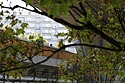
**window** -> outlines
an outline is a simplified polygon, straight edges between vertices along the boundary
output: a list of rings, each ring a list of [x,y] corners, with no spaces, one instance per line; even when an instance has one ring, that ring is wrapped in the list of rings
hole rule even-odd
[[[41,17],[35,17],[35,19],[38,23],[39,22],[42,20]]]
[[[47,35],[42,37],[46,38],[44,39],[51,39],[51,36]]]
[[[27,16],[26,21],[33,21],[36,20],[32,17],[28,17]]]
[[[23,17],[19,17],[19,21],[20,19],[23,23],[25,20],[25,18]]]
[[[49,23],[45,23],[47,24],[42,24],[43,27],[51,27],[51,24]]]
[[[34,27],[35,29],[35,23],[33,22],[27,22],[29,23],[29,27]]]
[[[40,33],[42,31],[39,30],[35,30],[36,33]]]
[[[35,23],[35,29],[39,29],[40,31],[40,23],[36,22],[38,23]]]

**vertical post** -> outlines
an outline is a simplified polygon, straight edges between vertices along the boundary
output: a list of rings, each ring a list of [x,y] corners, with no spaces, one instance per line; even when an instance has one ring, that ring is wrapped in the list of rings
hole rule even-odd
[[[58,69],[56,72],[56,82],[58,83]]]
[[[36,75],[36,71],[34,71],[33,79],[34,83],[36,83],[35,79]]]
[[[16,83],[14,81],[11,83]]]
[[[49,77],[48,72],[46,72],[47,82],[48,83],[49,83],[49,79],[48,81]]]
[[[3,79],[4,79],[3,83],[5,83],[5,72],[3,75]]]

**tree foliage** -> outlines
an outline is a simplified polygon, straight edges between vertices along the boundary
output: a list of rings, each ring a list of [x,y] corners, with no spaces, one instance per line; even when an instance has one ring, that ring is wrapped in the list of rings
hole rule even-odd
[[[0,73],[4,73],[7,77],[8,80],[9,78],[9,76],[13,76],[15,78],[20,77],[25,73],[26,69],[23,69],[27,67],[24,66],[24,62],[25,64],[28,60],[29,64],[28,66],[34,63],[32,59],[35,56],[40,53],[42,53],[42,48],[41,48],[44,44],[45,41],[42,36],[38,36],[37,38],[34,38],[32,34],[33,39],[32,37],[31,39],[31,36],[23,38],[22,35],[25,35],[25,28],[29,27],[27,23],[23,23],[18,19],[17,19],[15,15],[10,13],[9,11],[1,11],[0,16],[1,17],[0,24],[1,24],[0,29],[0,34],[1,32],[0,37]],[[15,71],[10,71],[14,69],[15,69]],[[42,42],[40,43],[38,45],[38,42]],[[24,68],[22,68],[21,70],[21,66],[22,67],[25,67]]]
[[[13,8],[9,7],[5,7],[1,6],[4,8],[14,9],[19,7],[39,14],[44,15],[66,26],[69,32],[67,33],[60,33],[55,36],[66,36],[65,38],[69,40],[69,42],[76,40],[76,39],[80,41],[81,45],[89,44],[89,48],[87,56],[83,57],[83,55],[74,60],[69,60],[66,66],[65,65],[62,69],[64,76],[65,79],[67,80],[71,79],[72,80],[81,80],[81,77],[87,76],[91,76],[95,77],[96,81],[99,81],[99,75],[107,76],[110,78],[115,78],[118,76],[120,81],[124,80],[124,68],[125,68],[124,64],[124,60],[125,52],[124,54],[125,48],[125,41],[124,43],[125,37],[125,19],[124,14],[125,16],[125,11],[124,7],[125,1],[123,0],[26,0],[27,1],[23,0],[24,1],[28,4],[30,4],[34,9],[35,10],[31,10],[20,6],[14,6]],[[68,68],[72,69],[72,65],[73,66],[79,67],[77,71],[70,71],[66,68]],[[113,50],[107,50],[106,48],[115,49]],[[105,41],[103,45],[102,46],[101,41]],[[80,52],[84,52],[82,48]],[[99,48],[97,50],[96,46],[97,47]],[[96,43],[95,41],[97,41],[97,45]],[[40,9],[41,11],[37,10]],[[66,76],[68,79],[65,78]],[[103,50],[101,49],[104,48]],[[69,72],[68,74],[66,73]]]
[[[69,40],[70,41],[78,39],[81,43],[86,43],[91,45],[95,45],[95,39],[98,45],[103,47],[104,46],[109,48],[118,49],[118,51],[113,52],[105,50],[97,49],[90,48],[89,51],[88,55],[84,58],[78,58],[79,60],[79,62],[75,61],[72,61],[72,60],[68,62],[66,68],[67,68],[70,66],[74,66],[79,67],[79,70],[77,71],[74,70],[75,72],[66,70],[66,71],[62,73],[69,72],[66,76],[66,78],[64,79],[70,80],[68,79],[74,80],[78,80],[83,76],[92,76],[96,78],[98,78],[99,73],[100,74],[105,76],[106,75],[111,78],[114,78],[114,80],[116,76],[119,76],[119,80],[123,80],[124,76],[124,50],[125,42],[124,44],[125,29],[124,6],[124,0],[95,0],[91,1],[87,0],[82,1],[75,1],[75,3],[71,2],[69,3],[71,4],[66,5],[65,14],[69,15],[67,16],[63,16],[64,12],[61,12],[60,9],[62,7],[58,6],[59,8],[53,11],[50,7],[53,7],[53,4],[44,3],[44,4],[49,6],[45,6],[43,5],[40,7],[36,5],[42,5],[40,4],[45,1],[43,0],[40,0],[41,2],[35,5],[43,11],[47,13],[46,17],[47,16],[50,17],[56,21],[66,25],[69,31],[68,33],[59,33],[58,36],[66,36],[65,38]],[[68,2],[62,2],[65,0],[61,1],[58,4],[62,6],[63,3],[67,4],[66,3]],[[101,45],[101,40],[104,41],[105,39],[105,45]],[[99,79],[96,79],[96,81],[99,81]],[[48,10],[44,10],[44,8],[46,9]],[[68,18],[68,20],[66,19],[64,18]],[[62,11],[64,11],[63,8]],[[53,12],[51,13],[50,13],[51,11]],[[84,51],[82,50],[81,50],[82,52]],[[56,14],[55,12],[56,10]]]

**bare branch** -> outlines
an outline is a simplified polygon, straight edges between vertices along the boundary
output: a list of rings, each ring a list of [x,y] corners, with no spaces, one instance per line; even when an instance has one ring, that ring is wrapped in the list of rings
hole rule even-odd
[[[87,13],[82,3],[83,2],[79,2],[79,4],[81,8],[81,10],[82,10],[85,17],[87,16]]]
[[[76,13],[80,18],[81,16],[74,8],[70,7],[70,9]]]
[[[108,48],[94,45],[84,44],[68,44],[70,45],[65,45],[58,49],[54,51],[53,52],[50,56],[46,57],[47,58],[43,60],[35,64],[34,64],[27,66],[23,66],[15,68],[5,70],[1,71],[0,72],[1,73],[11,71],[22,69],[26,69],[32,67],[36,65],[38,65],[45,62],[50,59],[53,55],[57,53],[63,49],[68,48],[66,47],[77,46],[86,46],[94,48],[97,48],[110,51],[116,51],[114,52],[118,51],[122,51],[124,50],[116,49]]]
[[[73,28],[74,29],[79,30],[83,30],[86,29],[81,26],[74,25],[68,22],[61,18],[53,18],[53,16],[52,15],[48,15],[46,12],[42,11],[42,12],[38,10],[34,7],[32,5],[32,7],[36,9],[32,10],[25,7],[22,7],[18,5],[17,5],[13,7],[0,6],[2,7],[0,8],[5,8],[13,10],[17,8],[21,8],[29,11],[37,13],[37,14],[44,15],[56,21],[57,22],[61,23],[62,24]]]
[[[23,55],[27,55],[26,54],[17,49],[12,46],[9,47],[11,48]]]
[[[84,23],[78,20],[77,19],[72,13],[69,9],[70,16],[71,15],[75,21],[79,23],[84,24]]]
[[[86,0],[85,3],[96,13],[97,13],[96,9],[94,9]]]
[[[49,15],[45,12],[44,11],[40,12],[41,11],[36,11],[36,8],[35,10],[31,10],[24,7],[18,6],[14,6],[13,8],[9,7],[6,7],[12,9],[20,7],[18,8],[22,8],[30,11],[35,12],[39,14],[44,15],[51,18],[51,19],[55,20],[55,21],[67,26],[71,27],[72,29],[81,30],[85,30],[86,29],[90,30],[95,33],[99,35],[104,39],[106,40],[115,46],[121,49],[121,47],[119,43],[115,40],[104,33],[93,26],[92,23],[88,22],[87,24],[83,24],[83,26],[80,26],[74,25],[68,22],[61,18],[53,18],[53,16],[51,15]],[[74,5],[73,8],[75,8],[79,10],[80,11],[82,10],[80,10],[76,7]],[[83,12],[81,12],[81,13],[82,13]]]
[[[111,43],[113,45],[119,48],[120,49],[122,49],[120,43],[107,35],[105,33],[98,29],[94,26],[93,25],[91,22],[88,22],[86,27],[88,27],[88,29],[97,34],[107,41]]]
[[[77,9],[75,10],[79,11],[79,13],[83,15],[84,16],[85,16],[84,12],[82,12],[79,8],[75,6],[72,6],[69,8],[73,9]]]
[[[0,51],[3,51],[11,47],[12,46],[8,46],[4,48],[0,48]]]
[[[17,8],[21,8],[32,12],[36,12],[36,10],[32,10],[25,7],[19,6],[20,5],[16,5],[13,7],[1,6],[1,8],[5,8],[8,9],[13,10]]]
[[[73,29],[80,30],[84,30],[88,28],[82,26],[74,25],[68,22],[61,18],[54,18],[55,21],[67,26],[72,28]]]

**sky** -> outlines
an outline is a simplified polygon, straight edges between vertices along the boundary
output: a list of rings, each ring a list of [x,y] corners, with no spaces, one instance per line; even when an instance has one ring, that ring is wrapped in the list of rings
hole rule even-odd
[[[8,8],[8,6],[12,7],[16,5],[19,5],[23,7],[26,7],[26,6],[25,2],[24,2],[20,0],[0,0],[0,3],[3,2],[3,6],[7,6]],[[33,9],[32,8],[31,6],[27,6],[27,8]],[[19,11],[19,9],[14,10],[17,11]],[[24,9],[24,11],[25,11],[25,10]]]
[[[0,0],[0,2],[3,2],[3,5],[7,6],[11,6],[18,5],[25,6],[25,3],[23,1],[19,0]]]

